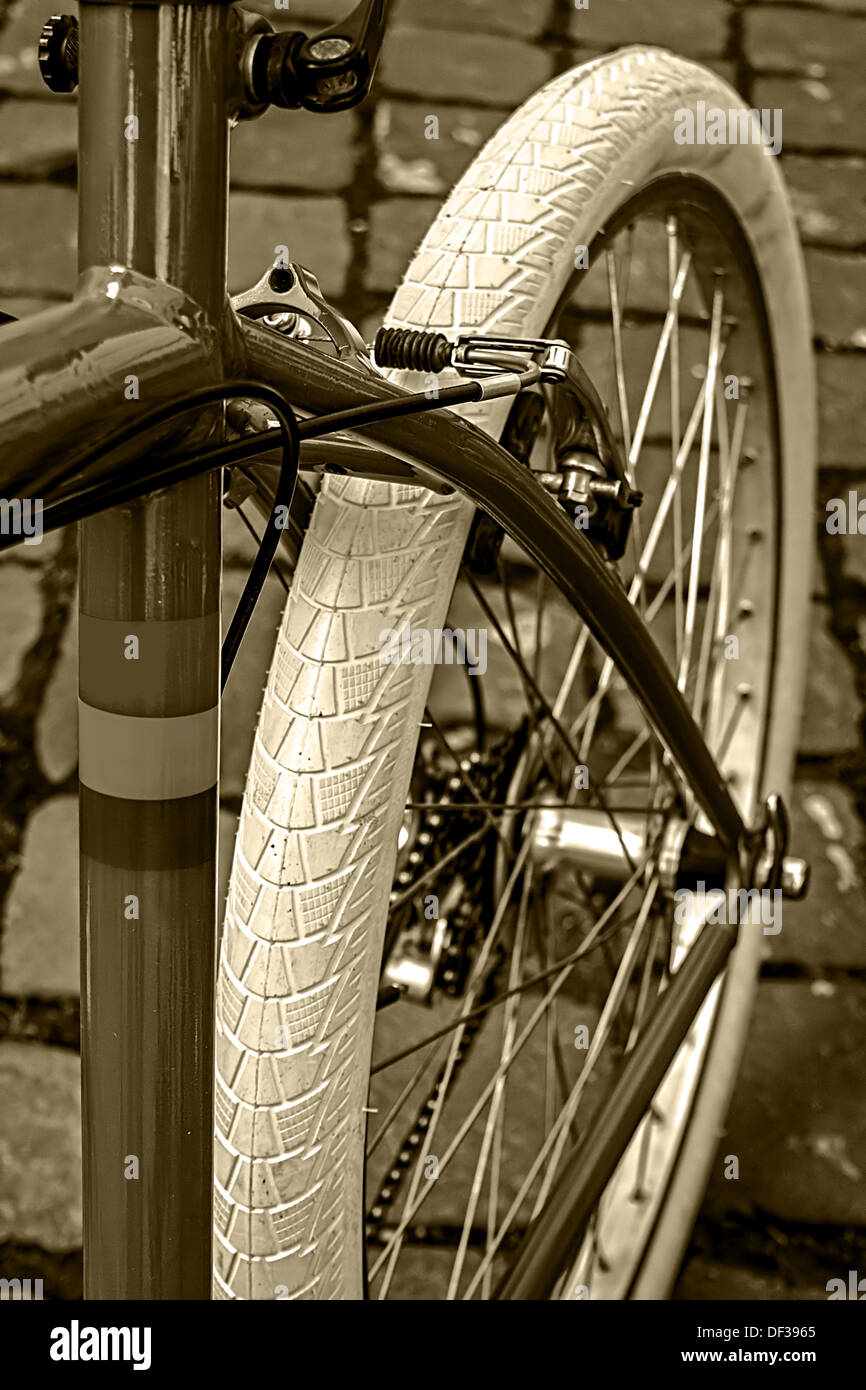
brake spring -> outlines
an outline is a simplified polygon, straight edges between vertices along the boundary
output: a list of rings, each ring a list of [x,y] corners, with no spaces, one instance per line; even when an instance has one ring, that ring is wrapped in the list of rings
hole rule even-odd
[[[453,345],[442,333],[431,333],[415,330],[382,327],[378,330],[374,343],[374,354],[378,366],[434,373],[450,367]]]

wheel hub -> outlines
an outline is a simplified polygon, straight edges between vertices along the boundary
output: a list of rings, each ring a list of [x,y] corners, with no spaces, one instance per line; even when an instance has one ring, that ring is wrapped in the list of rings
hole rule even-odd
[[[538,867],[548,871],[566,865],[601,879],[625,882],[638,862],[655,849],[653,865],[663,891],[671,895],[678,889],[694,889],[699,882],[707,890],[726,887],[726,854],[716,838],[698,830],[683,818],[635,811],[609,813],[592,807],[556,807],[539,809],[532,828],[530,856]],[[808,886],[809,866],[806,859],[775,853],[765,837],[766,850],[759,856],[756,875],[758,887],[771,885],[774,864],[778,872],[778,887],[784,898],[802,899]]]

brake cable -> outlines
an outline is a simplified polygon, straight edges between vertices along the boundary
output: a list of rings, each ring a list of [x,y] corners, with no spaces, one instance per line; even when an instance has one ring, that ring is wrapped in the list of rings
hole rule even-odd
[[[279,544],[278,512],[283,508],[288,516],[297,477],[301,441],[340,431],[362,428],[390,419],[487,399],[515,395],[539,379],[539,368],[534,363],[522,371],[501,373],[443,388],[433,399],[421,392],[386,401],[375,401],[298,422],[291,404],[280,392],[262,382],[240,379],[192,391],[147,413],[80,457],[57,481],[61,484],[82,471],[91,461],[126,444],[142,433],[194,408],[232,398],[255,399],[271,408],[279,426],[178,460],[156,473],[122,482],[107,478],[47,508],[43,517],[44,531],[51,531],[200,474],[237,463],[271,449],[276,433],[283,436],[283,456],[270,521],[223,643],[221,659],[221,689],[225,684]],[[0,552],[18,542],[16,537],[0,537]]]
[[[226,681],[278,547],[280,535],[278,520],[281,510],[288,517],[298,471],[300,444],[297,419],[290,403],[280,392],[261,382],[239,379],[212,386],[199,388],[158,407],[116,433],[81,457],[58,481],[74,476],[92,461],[159,425],[194,408],[238,397],[260,400],[274,412],[283,441],[283,455],[270,519],[221,648],[221,690],[225,689]],[[216,450],[196,454],[144,479],[136,477],[118,485],[113,479],[47,508],[43,518],[49,531],[96,513],[88,503],[96,497],[101,512],[126,501],[132,501],[170,483],[183,481],[220,465],[209,460],[209,453],[220,453]],[[18,537],[0,538],[0,552],[16,542]]]

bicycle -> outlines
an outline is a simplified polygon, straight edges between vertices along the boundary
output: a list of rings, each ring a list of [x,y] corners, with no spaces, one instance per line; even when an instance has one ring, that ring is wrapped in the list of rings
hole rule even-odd
[[[227,128],[274,105],[327,112],[356,104],[370,87],[386,20],[385,0],[364,0],[348,19],[310,40],[226,4],[83,0],[80,26],[57,16],[44,29],[39,60],[54,90],[80,89],[80,269],[75,300],[0,333],[0,434],[6,494],[45,500],[45,529],[80,522],[80,713],[83,1127],[86,1297],[213,1298],[649,1298],[669,1293],[699,1203],[743,1046],[763,933],[741,917],[737,892],[802,895],[808,866],[788,856],[785,808],[803,679],[814,432],[807,303],[799,250],[780,175],[761,144],[675,144],[675,113],[699,100],[726,108],[737,98],[717,75],[660,49],[627,49],[555,77],[504,124],[458,183],[415,255],[372,352],[303,267],[279,256],[258,285],[229,304],[225,284]],[[215,863],[220,691],[278,544],[293,575],[256,733],[217,962]],[[220,508],[250,501],[266,521],[260,552],[220,655]]]

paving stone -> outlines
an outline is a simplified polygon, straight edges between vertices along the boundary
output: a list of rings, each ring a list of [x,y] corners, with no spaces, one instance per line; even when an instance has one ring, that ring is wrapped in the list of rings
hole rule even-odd
[[[256,120],[239,123],[231,133],[231,179],[233,187],[301,188],[312,191],[333,191],[346,187],[352,180],[355,161],[355,142],[358,126],[356,113],[350,111],[334,113],[325,120],[315,113],[273,108]]]
[[[80,983],[78,892],[78,809],[76,796],[58,796],[47,801],[32,814],[25,831],[20,867],[7,900],[4,929],[0,943],[0,980],[4,994],[50,997],[59,994],[78,995]]]
[[[781,905],[780,933],[766,937],[773,960],[805,964],[820,977],[823,968],[856,969],[866,968],[866,850],[863,827],[849,791],[837,783],[797,778],[787,802],[791,817],[791,853],[804,855],[811,864],[811,880],[808,895],[802,902],[784,901]]]
[[[31,567],[7,564],[3,570],[0,586],[0,697],[8,697],[16,685],[24,656],[38,636],[41,628],[42,612],[39,571]],[[27,547],[22,545],[15,550],[38,552],[42,546]]]
[[[80,1061],[77,1054],[67,1049],[7,1041],[0,1044],[0,1242],[11,1239],[59,1251],[81,1246]]]
[[[393,10],[392,23],[453,30],[455,38],[467,32],[487,34],[504,33],[527,39],[538,37],[545,29],[550,8],[546,0],[509,0],[504,4],[499,0],[438,0],[432,5],[429,0],[399,0]]]
[[[860,515],[860,521],[865,531],[856,535],[846,535],[841,538],[845,553],[844,571],[847,576],[858,580],[866,587],[866,521],[864,515],[866,507]],[[861,485],[858,491],[858,501],[866,501],[866,485]]]
[[[77,276],[77,196],[71,189],[43,184],[0,184],[0,294],[5,299],[12,295],[34,296],[40,294],[71,295]]]
[[[16,174],[32,179],[64,169],[75,169],[77,154],[77,125],[66,103],[12,99],[0,104],[0,131],[2,138],[0,149],[0,175]]]
[[[496,35],[461,34],[457,36],[444,31],[415,28],[393,28],[384,42],[378,78],[380,91],[425,97],[430,101],[430,113],[435,113],[437,99],[512,108],[519,104],[553,75],[553,59],[549,53],[513,38]]]
[[[385,99],[378,103],[375,114],[374,133],[377,151],[377,171],[380,182],[392,193],[443,194],[448,192],[487,141],[511,113],[505,108],[481,108],[466,106],[448,106],[435,113],[439,128],[428,124],[429,104]],[[436,131],[437,138],[427,138],[426,130]]]
[[[249,193],[233,193],[230,200],[229,263],[229,290],[233,295],[255,284],[274,261],[278,246],[289,247],[289,259],[299,261],[314,271],[325,295],[340,295],[344,290],[351,251],[344,203],[336,198],[282,197]]]
[[[739,87],[736,64],[730,61],[701,55],[700,60],[703,65],[721,77],[735,92],[739,92]],[[744,105],[746,100],[741,98]]]
[[[10,568],[39,569],[57,554],[60,548],[62,531],[55,531],[44,535],[38,545],[29,546],[22,543],[0,552],[0,572],[5,567]]]
[[[5,23],[0,33],[0,90],[20,94],[31,93],[44,99],[48,91],[39,71],[37,57],[39,35],[49,13],[39,0],[19,0],[10,6]],[[63,12],[78,16],[78,0],[74,0]],[[75,99],[57,95],[53,99],[60,105],[69,105]]]
[[[243,792],[252,748],[253,738],[278,628],[285,602],[285,593],[272,575],[266,583],[239,651],[223,697],[222,714],[220,791],[222,796],[239,797]],[[226,631],[245,583],[245,575],[238,571],[229,571],[223,577],[223,631]]]
[[[859,707],[852,667],[842,648],[828,630],[826,609],[823,604],[813,603],[810,630],[805,699],[799,748],[801,753],[813,756],[831,756],[856,750],[859,745],[857,730]]]
[[[77,602],[72,605],[61,643],[59,655],[46,688],[36,725],[36,752],[41,769],[52,782],[59,782],[69,776],[76,767],[78,752],[78,707],[77,703],[78,681],[78,615]]]
[[[751,105],[759,109],[783,110],[782,128],[783,150],[797,151],[829,149],[838,152],[862,152],[866,143],[863,132],[866,127],[866,90],[858,73],[847,69],[843,72],[836,71],[823,80],[817,78],[757,77],[753,80]]]
[[[703,1212],[712,1216],[756,1208],[785,1220],[859,1226],[866,1222],[866,1116],[862,1104],[862,1080],[866,1058],[866,986],[847,982],[818,990],[806,982],[773,982],[760,985],[742,1068],[726,1128],[713,1168]],[[739,1180],[724,1179],[725,1155],[739,1157]]]
[[[697,1256],[687,1260],[680,1274],[672,1295],[673,1301],[694,1301],[698,1302],[727,1300],[740,1301],[797,1301],[818,1300],[826,1298],[825,1286],[800,1282],[794,1285],[780,1275],[765,1273],[739,1265],[723,1263]]]
[[[400,282],[419,244],[438,212],[441,204],[437,198],[388,198],[373,206],[371,212],[368,252],[369,258],[365,273],[365,288],[390,294]]]
[[[824,343],[835,346],[866,347],[866,257],[818,250],[806,250],[805,257],[810,289],[814,332]]]
[[[866,160],[831,157],[814,158],[782,154],[782,167],[801,235],[807,239],[849,247],[861,245],[864,239],[864,214],[866,210]]]
[[[862,469],[864,462],[864,435],[862,415],[863,402],[866,398],[866,356],[856,353],[835,354],[827,352],[817,355],[817,371],[819,418],[819,457],[821,466],[848,466]]]
[[[591,0],[587,8],[572,11],[569,21],[569,32],[576,41],[602,48],[609,48],[629,44],[646,44],[670,48],[686,56],[721,55],[725,48],[730,15],[729,7],[720,0],[701,0],[699,23],[692,7],[683,4],[678,0],[605,0],[601,3]]]
[[[771,9],[757,5],[745,9],[743,16],[743,39],[746,58],[751,66],[758,70],[798,73],[819,79],[841,67],[862,68],[862,52],[866,46],[866,19],[839,14],[828,14],[820,10],[788,9],[781,7]]]

